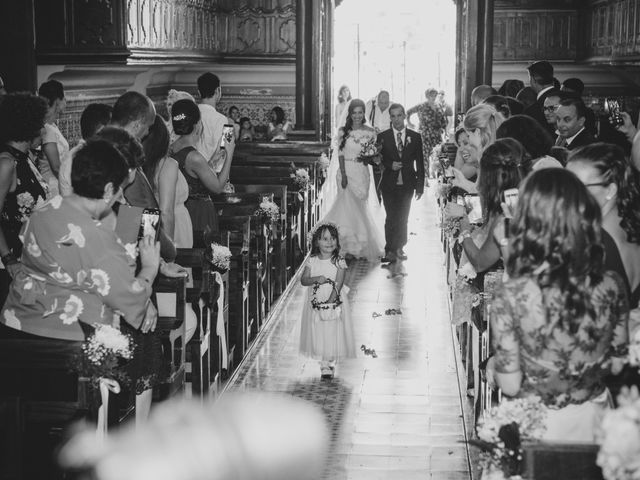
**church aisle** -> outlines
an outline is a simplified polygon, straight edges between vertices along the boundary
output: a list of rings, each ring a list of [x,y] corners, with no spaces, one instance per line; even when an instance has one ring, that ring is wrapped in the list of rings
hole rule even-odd
[[[423,199],[412,207],[409,244],[406,249],[409,260],[404,262],[402,274],[391,279],[389,270],[360,261],[350,267],[348,278],[357,345],[376,350],[377,358],[358,349],[358,357],[338,364],[334,380],[321,380],[318,362],[298,355],[300,317],[306,288],[297,284],[286,300],[279,305],[275,317],[228,385],[226,391],[260,390],[287,393],[313,402],[322,408],[330,424],[331,441],[328,465],[322,478],[330,480],[347,479],[362,480],[461,479],[470,479],[459,388],[446,295],[447,289],[443,264],[443,256],[432,193],[429,189]]]

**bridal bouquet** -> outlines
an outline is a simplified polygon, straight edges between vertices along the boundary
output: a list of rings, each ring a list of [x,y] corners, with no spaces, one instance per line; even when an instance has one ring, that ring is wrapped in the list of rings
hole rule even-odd
[[[130,379],[126,373],[120,367],[122,359],[127,360],[132,358],[134,346],[132,338],[128,335],[124,334],[118,329],[108,325],[94,324],[95,330],[82,345],[82,352],[73,368],[81,377],[88,377],[93,385],[97,386],[101,378],[117,380],[120,384],[128,384]]]
[[[294,184],[301,190],[305,190],[308,188],[310,180],[309,174],[307,170],[303,168],[295,168],[295,165],[292,164],[292,172],[290,176],[293,180]]]
[[[624,387],[618,398],[619,408],[611,410],[607,410],[602,421],[598,435],[597,441],[600,447],[596,462],[602,469],[603,475],[606,480],[635,480],[640,478],[640,397],[637,386],[633,386],[630,390]]]
[[[545,430],[546,408],[539,397],[530,397],[521,399],[505,400],[491,410],[477,428],[478,440],[469,440],[469,443],[481,449],[480,461],[484,472],[500,471],[507,478],[522,473],[522,440],[533,440],[541,438]]]
[[[280,211],[278,205],[273,202],[267,198],[264,198],[255,213],[256,216],[263,218],[267,218],[273,222],[279,221],[280,216]]]
[[[365,137],[358,141],[361,147],[361,150],[358,159],[363,163],[367,164],[376,163],[375,160],[381,149],[381,146],[377,143],[375,138],[371,137]]]
[[[212,254],[211,261],[214,266],[220,270],[224,271],[229,270],[230,266],[230,261],[232,254],[228,247],[214,243],[211,244],[211,252]]]

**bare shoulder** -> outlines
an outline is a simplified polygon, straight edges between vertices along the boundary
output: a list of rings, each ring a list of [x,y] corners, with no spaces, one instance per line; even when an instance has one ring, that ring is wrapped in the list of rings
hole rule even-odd
[[[375,133],[375,129],[367,125],[363,125],[363,130],[369,132]]]

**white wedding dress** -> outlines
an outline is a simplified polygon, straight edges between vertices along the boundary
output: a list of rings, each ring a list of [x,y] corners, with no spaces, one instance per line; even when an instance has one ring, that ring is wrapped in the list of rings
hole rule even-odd
[[[375,138],[375,132],[367,130],[355,130],[350,132],[343,148],[339,151],[345,158],[345,169],[348,183],[346,188],[341,188],[342,177],[338,164],[338,146],[341,139],[338,135],[338,142],[335,148],[326,183],[325,196],[325,204],[329,204],[322,221],[335,223],[338,228],[342,255],[350,254],[358,258],[365,258],[370,261],[378,261],[384,251],[384,216],[376,195],[373,179],[372,167],[364,164],[357,160],[361,152],[361,144],[365,142],[367,138]]]

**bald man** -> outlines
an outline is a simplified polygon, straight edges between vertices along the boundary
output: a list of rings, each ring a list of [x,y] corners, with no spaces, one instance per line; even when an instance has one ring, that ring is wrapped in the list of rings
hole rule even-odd
[[[483,102],[487,98],[492,95],[497,95],[497,91],[492,87],[488,85],[479,85],[472,90],[471,95],[471,105],[475,106]]]

